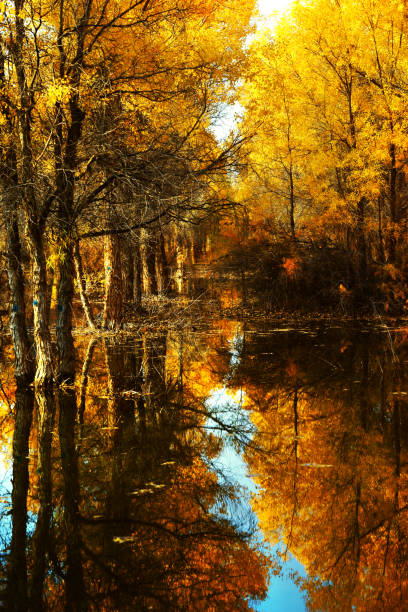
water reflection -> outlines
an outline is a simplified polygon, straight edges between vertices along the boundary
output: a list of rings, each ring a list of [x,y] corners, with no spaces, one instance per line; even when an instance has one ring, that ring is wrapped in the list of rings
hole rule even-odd
[[[308,577],[298,581],[306,591],[308,610],[404,610],[407,602],[408,520],[407,452],[408,438],[408,396],[407,345],[404,333],[389,334],[352,328],[266,332],[263,328],[242,334],[241,358],[229,383],[232,388],[244,388],[247,396],[247,408],[257,429],[255,443],[265,449],[265,455],[247,448],[245,457],[259,487],[252,504],[263,531],[272,543],[283,539],[286,550],[291,551],[307,570]]]
[[[193,341],[185,334],[164,331],[153,334],[144,334],[118,342],[109,337],[81,348],[83,364],[77,387],[63,387],[54,393],[32,395],[30,391],[16,392],[13,413],[15,422],[12,455],[13,474],[11,495],[12,519],[6,545],[5,571],[7,588],[4,593],[7,610],[249,610],[250,601],[265,596],[268,567],[266,558],[251,538],[251,521],[241,514],[234,519],[222,510],[233,503],[237,493],[231,483],[218,477],[210,467],[223,446],[218,433],[223,430],[242,443],[239,419],[224,426],[223,417],[205,404],[204,388],[194,385],[188,373],[199,372],[196,360],[208,351],[199,336]],[[205,374],[201,365],[202,382],[214,380],[218,373]]]
[[[9,486],[10,498],[3,497],[1,536],[5,548],[0,558],[2,602],[9,610],[232,610],[258,609],[267,590],[268,572],[271,577],[266,610],[284,609],[282,582],[276,581],[278,543],[283,573],[294,567],[292,554],[307,571],[291,577],[305,596],[309,610],[405,610],[407,597],[408,513],[407,457],[408,437],[408,345],[404,331],[389,333],[350,326],[276,330],[252,323],[217,321],[200,331],[160,329],[118,339],[107,337],[78,345],[82,365],[76,384],[45,394],[17,389],[10,408],[3,403],[2,461],[10,459],[13,480],[3,477],[3,488]],[[9,448],[6,442],[10,422],[15,426]],[[247,486],[246,468],[256,485]],[[300,596],[293,610],[305,609]]]

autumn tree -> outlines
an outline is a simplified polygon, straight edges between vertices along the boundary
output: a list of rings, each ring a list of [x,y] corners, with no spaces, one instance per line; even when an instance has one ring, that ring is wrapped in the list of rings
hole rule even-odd
[[[242,176],[239,195],[248,204],[254,237],[258,220],[270,218],[269,241],[277,243],[282,202],[288,201],[288,212],[297,204],[297,235],[300,243],[291,256],[305,262],[305,270],[299,265],[299,275],[309,274],[307,262],[315,260],[315,267],[323,263],[316,252],[316,245],[330,258],[335,278],[326,278],[335,303],[341,296],[340,284],[351,291],[356,305],[361,307],[370,297],[375,303],[393,301],[399,308],[403,307],[405,247],[403,240],[407,191],[405,174],[406,138],[405,118],[406,114],[405,52],[406,24],[403,6],[397,2],[373,3],[332,2],[324,0],[317,3],[295,3],[272,32],[260,32],[251,44],[248,77],[244,83],[241,97],[245,110],[241,130],[254,136],[248,151],[250,171]],[[283,243],[280,247],[282,261],[287,255],[288,249]]]

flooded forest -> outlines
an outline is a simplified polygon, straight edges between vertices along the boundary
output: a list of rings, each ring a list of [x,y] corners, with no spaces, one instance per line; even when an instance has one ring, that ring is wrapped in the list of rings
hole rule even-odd
[[[295,0],[277,15],[264,17],[264,0],[0,0],[0,557],[0,608],[13,612],[84,611],[287,612],[408,612],[408,4],[397,0]]]

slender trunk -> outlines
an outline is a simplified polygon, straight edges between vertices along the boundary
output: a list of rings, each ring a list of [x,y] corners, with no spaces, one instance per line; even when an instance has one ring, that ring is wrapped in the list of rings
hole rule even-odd
[[[36,368],[35,379],[36,385],[47,385],[51,383],[53,379],[53,365],[51,339],[49,329],[49,323],[47,315],[47,283],[46,262],[42,237],[39,233],[38,224],[28,221],[28,233],[30,241],[30,246],[32,262],[33,307],[34,317],[34,337],[36,348]]]
[[[2,147],[0,151],[3,162],[0,167],[1,207],[0,208],[6,235],[7,271],[11,302],[10,327],[13,342],[15,357],[15,375],[18,383],[25,384],[32,382],[34,374],[34,363],[31,354],[26,325],[25,290],[24,278],[21,259],[21,245],[18,221],[18,206],[21,202],[21,189],[19,185],[19,180],[17,162],[17,153],[14,144],[8,144],[6,149]],[[6,86],[7,80],[5,66],[6,57],[3,48],[0,48],[0,85]],[[11,134],[15,134],[15,121],[5,106],[3,112],[7,122],[7,127]]]
[[[30,343],[28,337],[26,323],[26,308],[24,275],[21,264],[21,245],[17,218],[15,210],[11,211],[8,207],[3,206],[3,219],[5,224],[6,234],[7,271],[11,300],[10,329],[12,337],[15,356],[15,376],[19,384],[28,384],[33,381],[34,373],[34,359],[30,349]]]
[[[166,293],[168,288],[169,282],[169,271],[167,259],[165,249],[164,236],[162,232],[160,231],[157,236],[156,253],[156,272],[157,278],[158,292],[162,294]]]
[[[382,199],[379,195],[378,200],[378,230],[379,252],[379,257],[381,264],[385,263],[385,255],[383,235],[382,226]]]
[[[33,272],[34,339],[36,346],[36,358],[37,368],[34,381],[39,385],[49,384],[53,378],[51,341],[48,327],[47,308],[47,282],[46,265],[43,241],[44,220],[39,209],[34,187],[33,176],[33,149],[31,135],[31,123],[32,117],[30,112],[34,81],[29,85],[26,77],[24,52],[26,41],[26,27],[21,11],[23,4],[21,0],[14,1],[16,11],[15,24],[15,41],[11,49],[16,71],[19,101],[18,118],[18,123],[21,154],[20,167],[24,206]]]
[[[125,304],[130,305],[133,303],[134,289],[135,276],[134,275],[134,246],[126,242],[123,247],[121,255],[123,259],[123,295]]]
[[[185,250],[185,245],[183,240],[180,234],[177,238],[176,253],[176,266],[175,279],[176,289],[178,293],[183,293],[184,287],[184,282]]]
[[[390,149],[390,165],[389,188],[390,214],[391,225],[388,248],[389,254],[389,260],[392,264],[395,261],[397,244],[396,235],[396,226],[398,221],[397,204],[397,200],[396,181],[397,177],[396,156],[395,144],[391,142]]]
[[[116,328],[121,325],[123,316],[123,291],[121,261],[121,239],[118,235],[105,236],[105,300],[103,326],[106,328]]]
[[[146,295],[157,295],[158,291],[156,274],[155,255],[155,250],[152,243],[151,236],[146,230],[142,230],[140,235],[141,237],[141,247],[140,249],[142,261],[143,279],[143,288]]]
[[[59,355],[58,372],[58,380],[64,380],[73,381],[75,374],[75,354],[73,337],[72,332],[72,302],[74,290],[73,244],[71,240],[67,240],[59,262],[58,306],[57,307],[58,313],[56,330],[58,351]]]
[[[149,286],[148,292],[152,295],[158,295],[158,285],[156,273],[156,265],[155,250],[151,244],[148,247],[146,261],[147,261],[148,281],[148,288]]]
[[[292,165],[291,164],[289,173],[290,195],[290,212],[289,210],[290,217],[290,221],[291,237],[294,242],[296,240],[295,229],[295,221],[294,217],[295,207],[294,186]]]
[[[76,274],[78,289],[82,305],[89,328],[95,329],[96,326],[86,291],[84,279],[84,274],[81,254],[78,241],[76,241],[74,245],[74,259]]]
[[[72,331],[72,303],[74,292],[74,236],[76,216],[75,205],[75,191],[76,187],[75,174],[78,167],[78,147],[81,137],[85,113],[81,107],[79,94],[84,56],[84,49],[86,25],[89,19],[92,2],[85,3],[81,19],[81,26],[75,39],[75,60],[70,66],[70,70],[65,71],[67,58],[62,37],[65,28],[64,17],[64,3],[60,2],[58,47],[59,57],[59,75],[61,79],[68,77],[71,87],[71,92],[68,103],[69,113],[64,110],[59,99],[55,104],[55,121],[54,148],[57,192],[58,196],[58,215],[59,245],[61,252],[59,270],[57,340],[59,358],[58,379],[73,380],[75,375],[75,355]]]
[[[54,285],[56,276],[54,268],[52,267],[49,274],[48,273],[47,299],[46,314],[48,322],[50,319],[50,317],[52,301]]]
[[[359,201],[357,207],[357,223],[356,227],[357,239],[357,257],[358,261],[357,268],[358,276],[360,285],[364,285],[366,280],[367,264],[367,250],[365,234],[365,212],[366,200],[363,196]]]
[[[30,612],[41,612],[46,610],[44,599],[44,585],[47,568],[46,557],[49,549],[52,509],[51,451],[55,408],[54,396],[49,392],[38,392],[36,396],[37,406],[38,456],[37,463],[38,485],[38,496],[39,506],[35,531],[32,540],[32,562],[30,588]]]
[[[21,390],[17,389],[15,408],[16,418],[13,439],[13,468],[12,509],[11,513],[12,519],[12,533],[7,570],[7,590],[6,594],[7,610],[14,612],[26,612],[28,608],[27,581],[26,538],[27,518],[27,496],[29,484],[29,473],[28,469],[29,457],[28,453],[29,447],[29,438],[31,426],[34,397],[33,392],[27,389]]]
[[[196,263],[196,253],[195,238],[196,237],[192,236],[190,242],[190,253],[189,257],[191,265],[195,265]]]
[[[134,257],[134,283],[133,287],[134,291],[133,298],[136,310],[141,310],[142,306],[142,281],[143,283],[142,274],[142,261],[140,251],[140,245],[138,245],[137,250]]]

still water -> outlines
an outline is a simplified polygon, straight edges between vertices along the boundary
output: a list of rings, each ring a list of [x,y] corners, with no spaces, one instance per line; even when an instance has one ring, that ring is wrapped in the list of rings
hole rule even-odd
[[[349,324],[290,327],[271,323],[220,319],[183,327],[144,329],[125,336],[78,340],[79,369],[76,386],[63,388],[51,394],[13,391],[9,350],[4,347],[1,396],[0,517],[0,596],[4,608],[14,610],[172,610],[179,611],[257,610],[276,612],[311,610],[408,610],[408,487],[407,476],[408,422],[408,330]]]

